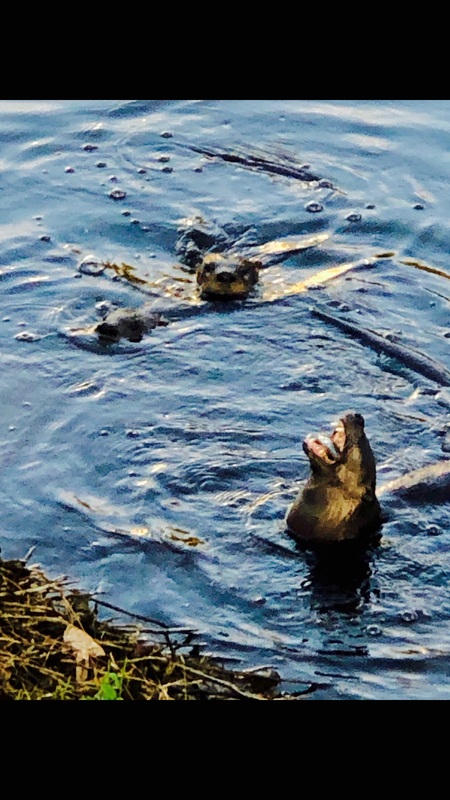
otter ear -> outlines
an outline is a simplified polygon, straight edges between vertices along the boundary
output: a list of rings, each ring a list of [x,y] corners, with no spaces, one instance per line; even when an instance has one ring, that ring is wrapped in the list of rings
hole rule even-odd
[[[240,266],[244,268],[248,269],[256,273],[262,268],[262,263],[261,261],[257,261],[246,259],[241,259],[240,262]]]
[[[262,267],[262,262],[255,261],[246,259],[241,259],[239,265],[239,271],[249,273],[255,282],[258,280],[258,275],[259,271]]]

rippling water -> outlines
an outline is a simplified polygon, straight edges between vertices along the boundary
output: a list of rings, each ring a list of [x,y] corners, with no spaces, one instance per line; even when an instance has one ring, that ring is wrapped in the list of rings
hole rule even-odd
[[[450,698],[450,541],[448,505],[385,504],[390,511],[380,546],[363,561],[334,571],[297,551],[284,532],[283,515],[309,469],[300,444],[309,431],[326,428],[348,407],[362,412],[378,464],[379,482],[448,456],[449,391],[310,315],[314,305],[411,346],[448,367],[450,286],[443,275],[414,267],[413,262],[446,272],[450,245],[449,101],[64,101],[0,102],[0,252],[3,498],[1,541],[3,557],[21,557],[35,544],[35,557],[51,574],[66,574],[90,591],[102,591],[108,601],[133,612],[197,630],[207,650],[249,665],[269,664],[278,669],[288,690],[314,689],[309,698]],[[328,241],[263,271],[262,285],[284,286],[340,263],[392,253],[319,289],[272,303],[261,300],[199,312],[155,330],[138,344],[124,342],[108,349],[75,332],[95,323],[99,301],[138,306],[145,298],[132,286],[103,275],[81,275],[77,267],[88,253],[106,261],[131,264],[150,282],[174,273],[176,233],[182,218],[196,214],[228,226],[253,226],[257,242],[301,234],[329,233]],[[335,190],[204,156],[185,146],[260,155],[305,165],[335,186]],[[324,206],[318,214],[306,210],[311,200]],[[115,188],[126,194],[121,201],[109,196]]]

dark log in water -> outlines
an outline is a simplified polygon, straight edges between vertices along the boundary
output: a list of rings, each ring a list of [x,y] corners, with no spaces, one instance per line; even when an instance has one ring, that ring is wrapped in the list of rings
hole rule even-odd
[[[359,327],[355,324],[333,316],[317,309],[311,309],[312,315],[339,328],[345,332],[357,338],[379,353],[383,353],[394,358],[408,368],[443,386],[450,386],[450,373],[443,365],[414,349],[391,341],[368,329]]]

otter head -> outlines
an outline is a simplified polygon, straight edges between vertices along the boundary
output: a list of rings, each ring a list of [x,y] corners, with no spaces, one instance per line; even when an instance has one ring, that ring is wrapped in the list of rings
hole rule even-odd
[[[100,341],[106,344],[109,343],[118,342],[122,337],[127,339],[132,342],[140,342],[145,332],[145,327],[140,319],[136,318],[136,315],[132,314],[127,318],[124,314],[123,319],[119,319],[112,321],[108,321],[108,318],[104,321],[96,326],[96,331],[99,336]]]
[[[306,437],[303,446],[304,451],[309,458],[312,472],[317,475],[322,474],[333,478],[334,483],[338,482],[345,486],[346,491],[353,493],[368,490],[375,491],[376,475],[375,460],[368,440],[364,430],[364,418],[360,413],[347,412],[339,420],[330,437],[320,434],[318,436],[310,435]]]
[[[246,298],[251,290],[257,282],[260,265],[259,263],[240,258],[227,258],[217,253],[210,253],[203,259],[196,272],[200,295],[202,299],[226,301]]]

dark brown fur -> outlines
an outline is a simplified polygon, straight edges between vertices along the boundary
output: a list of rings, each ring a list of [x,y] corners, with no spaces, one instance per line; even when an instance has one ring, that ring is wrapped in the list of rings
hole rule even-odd
[[[288,513],[286,521],[288,530],[297,541],[308,546],[332,542],[366,540],[379,528],[381,520],[379,504],[375,494],[376,482],[375,460],[368,440],[364,432],[364,419],[360,414],[348,413],[341,418],[341,433],[334,432],[331,441],[335,443],[346,438],[337,456],[330,452],[321,457],[319,440],[307,438],[303,446],[309,459],[312,473],[306,485],[299,494]]]
[[[95,329],[98,334],[101,341],[108,342],[117,342],[122,338],[126,338],[130,341],[135,342],[140,342],[144,334],[150,331],[157,326],[168,324],[161,318],[161,314],[155,312],[143,305],[140,309],[128,308],[121,308],[114,311],[107,315],[103,321],[97,325]]]

